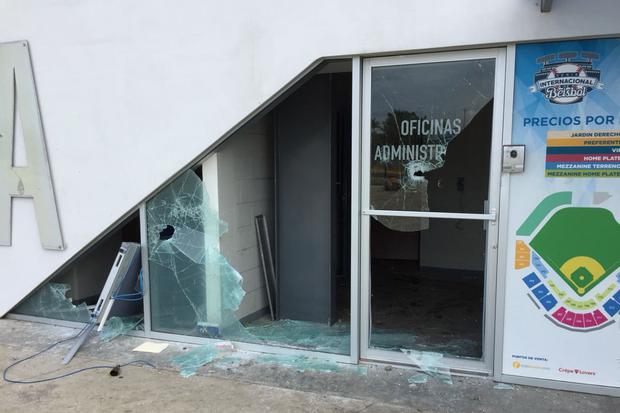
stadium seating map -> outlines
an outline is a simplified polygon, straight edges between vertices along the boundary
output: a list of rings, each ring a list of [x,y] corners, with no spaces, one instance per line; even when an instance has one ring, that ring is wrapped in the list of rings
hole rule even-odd
[[[620,39],[610,38],[524,44],[516,46],[514,87],[510,144],[525,146],[524,172],[509,174],[508,211],[500,210],[500,215],[507,216],[505,245],[506,257],[503,263],[505,290],[499,302],[503,305],[502,373],[506,375],[603,386],[620,387],[620,220],[620,58]]]
[[[515,269],[523,272],[522,279],[526,293],[534,305],[539,308],[546,318],[559,327],[570,330],[583,331],[597,330],[613,324],[620,310],[620,247],[620,226],[610,210],[599,207],[571,207],[572,192],[557,192],[543,199],[518,229],[515,247]],[[594,195],[594,201],[606,198]]]

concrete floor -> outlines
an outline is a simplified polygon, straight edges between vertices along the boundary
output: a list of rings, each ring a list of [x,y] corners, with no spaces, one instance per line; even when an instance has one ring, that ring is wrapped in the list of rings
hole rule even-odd
[[[482,355],[482,324],[484,285],[484,272],[423,268],[419,270],[417,260],[388,260],[372,260],[372,331],[391,332],[404,339],[397,347],[426,351],[434,351],[456,356],[480,359]],[[382,347],[382,337],[371,335],[371,346]],[[396,343],[388,343],[390,348]]]
[[[111,377],[106,370],[95,370],[47,383],[24,385],[0,382],[0,412],[15,412],[42,411],[49,412],[86,411],[90,412],[107,411],[135,412],[140,411],[174,412],[178,411],[261,412],[497,412],[620,412],[620,399],[518,386],[511,390],[497,390],[490,379],[455,377],[452,386],[432,380],[425,384],[409,387],[407,380],[414,372],[410,369],[392,368],[376,365],[364,369],[342,366],[342,370],[333,372],[306,371],[302,373],[292,368],[255,362],[257,354],[244,352],[244,361],[235,365],[210,364],[199,370],[197,375],[183,379],[171,361],[172,357],[190,350],[192,346],[174,342],[160,354],[135,353],[130,350],[146,340],[138,337],[120,337],[108,343],[100,342],[97,336],[92,336],[67,368],[59,363],[71,344],[66,343],[11,370],[10,377],[23,379],[41,377],[42,373],[58,373],[99,364],[117,364],[143,358],[156,365],[157,369],[146,367],[125,367],[119,377]],[[0,364],[2,368],[15,360],[31,354],[52,342],[75,334],[75,330],[64,327],[10,320],[0,320]]]

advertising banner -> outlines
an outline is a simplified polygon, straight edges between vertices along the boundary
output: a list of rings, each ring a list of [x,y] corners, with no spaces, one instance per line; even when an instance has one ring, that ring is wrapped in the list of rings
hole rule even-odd
[[[513,144],[526,145],[525,172],[511,175],[510,190],[503,361],[503,374],[616,387],[620,385],[620,199],[620,38],[517,45],[513,121]]]

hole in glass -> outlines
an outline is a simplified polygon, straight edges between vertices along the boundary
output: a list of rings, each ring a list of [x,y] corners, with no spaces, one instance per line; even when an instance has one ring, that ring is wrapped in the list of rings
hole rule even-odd
[[[163,240],[167,240],[171,238],[174,234],[175,230],[174,226],[168,225],[159,233],[159,239],[163,241]]]

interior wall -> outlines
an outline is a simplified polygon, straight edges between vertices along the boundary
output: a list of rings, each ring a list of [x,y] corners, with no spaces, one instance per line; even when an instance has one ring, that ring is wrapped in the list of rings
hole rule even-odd
[[[98,298],[105,283],[123,241],[140,243],[139,217],[135,216],[125,222],[86,252],[80,256],[64,270],[52,278],[51,282],[68,284],[72,287],[69,293],[71,300],[78,301],[90,298]]]
[[[332,128],[332,202],[332,242],[333,266],[336,273],[350,279],[351,205],[351,158],[352,138],[351,134],[352,90],[351,60],[344,61],[336,61],[326,66],[325,71],[331,66],[338,72],[330,73],[331,104],[332,108],[331,122]]]
[[[411,260],[419,260],[419,245],[420,231],[405,232],[392,230],[384,225],[379,221],[373,218],[370,225],[371,239],[373,240],[371,253],[373,259]]]
[[[461,270],[484,271],[485,265],[486,231],[483,231],[483,221],[471,220],[441,219],[430,220],[430,228],[422,232],[420,244],[420,266],[425,267]]]
[[[332,163],[330,77],[326,74],[314,76],[278,106],[275,116],[277,165],[277,251],[276,258],[279,287],[279,315],[283,318],[309,321],[326,322],[330,321],[332,298],[332,223],[331,219],[332,187]]]
[[[488,197],[493,101],[491,100],[471,121],[448,147],[443,168],[427,173],[429,207],[432,212],[446,211],[449,207],[453,212],[454,193],[457,193],[462,210],[456,212],[478,211],[483,214],[484,202]],[[483,221],[444,219],[431,219],[429,225],[429,229],[420,232],[420,266],[428,267],[484,271],[485,263],[486,233],[483,229]],[[462,183],[462,188],[459,188],[459,179]]]
[[[120,246],[123,240],[121,235],[121,231],[115,231],[98,244],[90,251],[76,259],[69,267],[53,278],[52,282],[63,283],[68,283],[72,288],[68,294],[73,301],[77,301],[95,296],[98,297],[102,290]]]
[[[269,114],[248,124],[226,140],[217,150],[217,192],[220,219],[227,223],[228,231],[220,239],[220,251],[243,278],[243,286],[246,294],[237,313],[238,318],[251,316],[266,309],[268,305],[254,219],[258,215],[263,214],[266,218],[269,227],[274,228],[274,184],[273,127],[272,118]],[[205,176],[205,182],[209,179]]]

